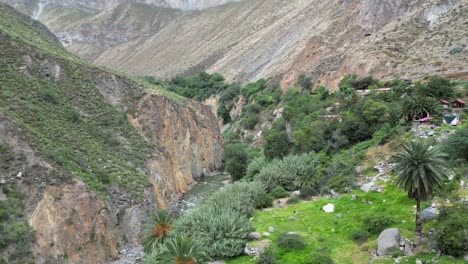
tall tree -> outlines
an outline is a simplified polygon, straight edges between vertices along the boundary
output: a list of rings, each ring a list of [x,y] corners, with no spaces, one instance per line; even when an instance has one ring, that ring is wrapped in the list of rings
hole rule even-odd
[[[442,185],[444,181],[449,175],[448,163],[446,159],[446,154],[440,151],[438,147],[432,147],[428,141],[420,140],[414,140],[402,145],[402,150],[393,157],[394,166],[393,171],[397,177],[396,184],[408,192],[408,197],[416,201],[416,209],[415,246],[420,246],[422,233],[422,221],[420,217],[421,210],[420,206],[420,202],[428,199],[435,188]]]

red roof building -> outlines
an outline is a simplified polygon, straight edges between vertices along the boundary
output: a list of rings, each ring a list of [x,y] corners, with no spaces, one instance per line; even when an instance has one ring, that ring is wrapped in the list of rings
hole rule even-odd
[[[464,108],[465,106],[465,102],[463,100],[459,99],[458,99],[453,102],[452,103],[452,108]]]
[[[451,103],[446,100],[440,100],[440,103],[443,105],[448,105]]]

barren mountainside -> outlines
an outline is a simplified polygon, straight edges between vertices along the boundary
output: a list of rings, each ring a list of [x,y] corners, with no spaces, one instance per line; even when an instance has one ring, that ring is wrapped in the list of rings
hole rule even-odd
[[[468,4],[463,0],[424,1],[420,0],[379,1],[375,0],[329,0],[284,1],[280,0],[248,0],[199,11],[186,12],[142,4],[105,5],[107,9],[97,13],[89,13],[75,7],[83,1],[57,1],[68,3],[60,6],[47,5],[37,18],[43,22],[57,34],[69,50],[90,61],[138,75],[152,75],[165,78],[180,74],[196,73],[202,70],[222,73],[227,79],[245,82],[263,78],[273,78],[286,87],[294,84],[298,75],[302,72],[312,77],[316,81],[335,89],[340,78],[347,73],[372,74],[382,79],[394,78],[415,79],[434,74],[463,79],[467,79],[467,49],[468,39],[466,32]],[[110,1],[94,1],[103,4]],[[19,1],[26,5],[27,1]]]

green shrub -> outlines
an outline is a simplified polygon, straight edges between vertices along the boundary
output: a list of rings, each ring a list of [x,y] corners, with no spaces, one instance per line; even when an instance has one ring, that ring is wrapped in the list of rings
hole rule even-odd
[[[265,157],[269,158],[270,159],[277,158],[281,158],[285,156],[289,153],[290,149],[291,143],[289,140],[288,135],[284,132],[279,132],[273,129],[269,133],[264,136],[264,151]]]
[[[369,232],[373,234],[378,234],[384,230],[386,228],[395,223],[394,219],[390,217],[382,215],[375,215],[371,216],[367,216],[363,221],[363,225],[365,229]]]
[[[278,246],[284,248],[300,250],[305,248],[306,247],[306,243],[303,237],[298,234],[292,233],[282,233],[279,237],[277,242]]]
[[[242,118],[241,123],[241,125],[244,129],[251,130],[255,128],[255,126],[259,121],[260,120],[257,114],[254,114],[250,113],[248,114]]]
[[[292,197],[287,200],[287,204],[296,204],[301,201],[298,197]]]
[[[199,242],[208,249],[207,251],[211,258],[230,258],[242,254],[244,248],[247,241],[247,234],[253,229],[248,218],[229,208],[215,208],[208,205],[202,205],[190,211],[174,222],[173,226],[174,234],[184,236],[194,237]]]
[[[468,161],[468,127],[461,127],[456,130],[452,135],[450,135],[445,148],[447,153],[448,153],[454,158],[464,158]]]
[[[239,143],[234,144],[228,144],[225,149],[225,161],[226,159],[225,169],[232,177],[234,181],[238,180],[244,177],[248,162],[248,154],[246,145]]]
[[[277,186],[271,191],[271,195],[275,198],[281,198],[286,197],[290,194],[281,186]]]
[[[272,195],[265,193],[263,193],[257,197],[256,204],[256,208],[259,209],[265,208],[272,207],[273,202],[273,198],[274,199]]]
[[[436,234],[435,239],[439,247],[443,253],[456,257],[462,257],[468,250],[468,232],[467,228],[468,224],[468,208],[462,204],[456,205],[442,209],[437,219],[437,222],[435,226]]]
[[[267,164],[267,162],[264,156],[263,155],[255,158],[249,163],[246,172],[246,177],[248,178],[252,178],[260,172]]]
[[[255,260],[255,264],[274,264],[277,262],[276,257],[276,253],[272,247],[270,246],[269,246],[254,259]]]
[[[354,230],[350,235],[350,239],[358,243],[359,244],[361,244],[367,241],[368,239],[367,233],[365,231],[361,230]]]
[[[46,88],[42,90],[41,90],[40,94],[43,100],[47,101],[48,102],[53,104],[57,104],[58,102],[58,97],[57,93],[54,89],[50,88]]]
[[[311,255],[310,255],[306,262],[306,264],[332,264],[334,263],[332,259],[327,255],[319,253],[315,253]]]

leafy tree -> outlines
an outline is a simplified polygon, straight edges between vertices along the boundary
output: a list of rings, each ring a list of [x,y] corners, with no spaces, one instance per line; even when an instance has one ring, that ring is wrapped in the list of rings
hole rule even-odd
[[[467,160],[468,160],[468,127],[461,127],[456,130],[454,134],[450,135],[450,136],[447,143],[446,144],[446,152],[450,153],[451,156],[455,158],[463,158]]]
[[[205,263],[208,259],[206,252],[206,249],[200,246],[192,239],[188,237],[177,236],[177,237],[167,239],[161,248],[155,251],[149,258],[145,260],[145,263],[150,264],[188,264]]]
[[[157,249],[162,244],[172,231],[172,221],[167,213],[161,209],[157,209],[152,217],[148,218],[147,222],[143,225],[142,230],[141,236],[145,253],[149,254]]]
[[[447,79],[439,77],[431,77],[428,83],[424,85],[420,86],[421,90],[421,92],[428,96],[435,97],[433,98],[440,99],[449,99],[453,98],[455,94],[454,83]]]
[[[226,146],[225,151],[225,160],[226,158],[225,170],[231,175],[233,180],[238,180],[244,177],[247,168],[248,162],[248,153],[246,145],[239,143],[234,144],[230,144]]]
[[[437,219],[437,222],[435,226],[436,234],[435,239],[437,244],[444,254],[448,254],[455,257],[462,257],[468,251],[468,232],[467,228],[468,224],[468,208],[462,204],[451,206],[442,209]]]
[[[366,121],[369,124],[373,124],[379,122],[383,123],[386,120],[385,115],[388,111],[389,110],[387,106],[383,103],[375,101],[371,99],[364,101],[363,108],[363,117]]]
[[[435,114],[440,111],[440,107],[439,103],[436,99],[432,97],[427,97],[421,96],[419,97],[407,97],[403,100],[402,105],[402,110],[404,118],[408,121],[414,118],[418,119],[430,116]]]
[[[312,87],[313,83],[312,78],[308,76],[307,76],[303,73],[301,73],[298,78],[297,83],[297,84],[301,89],[303,91],[310,91]]]
[[[393,157],[394,164],[393,171],[397,177],[396,184],[408,192],[408,197],[416,201],[416,216],[415,239],[415,246],[421,245],[422,225],[422,221],[420,217],[421,212],[420,203],[428,199],[435,188],[443,184],[444,180],[448,178],[449,173],[448,164],[445,159],[446,155],[440,151],[438,147],[432,147],[428,141],[416,140],[418,141],[410,141],[402,146],[402,150]]]
[[[285,156],[289,153],[291,143],[290,142],[288,136],[285,132],[279,132],[276,130],[272,129],[264,138],[264,152],[265,156],[269,159],[277,158],[281,158]]]

